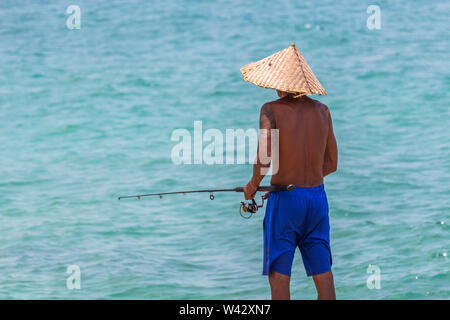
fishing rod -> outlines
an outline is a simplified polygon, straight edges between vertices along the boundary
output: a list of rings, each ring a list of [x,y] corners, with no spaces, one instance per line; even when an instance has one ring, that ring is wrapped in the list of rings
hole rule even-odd
[[[196,190],[182,191],[172,192],[154,193],[134,195],[122,196],[118,197],[118,200],[129,198],[136,198],[140,200],[141,197],[159,196],[161,198],[165,195],[183,194],[194,193],[209,193],[210,201],[215,199],[214,193],[219,192],[244,192],[244,187],[237,187],[230,189],[214,189]],[[253,198],[251,202],[247,203],[241,200],[240,211],[240,215],[244,218],[248,219],[262,207],[264,203],[264,199],[262,196],[262,202],[259,206]],[[283,185],[261,186],[257,188],[257,191],[267,192],[290,191],[294,190],[295,186],[291,184],[287,185]],[[243,215],[242,212],[251,213],[247,216]]]

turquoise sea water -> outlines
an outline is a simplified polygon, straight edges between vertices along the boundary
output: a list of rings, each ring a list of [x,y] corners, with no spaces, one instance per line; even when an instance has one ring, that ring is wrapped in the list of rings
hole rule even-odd
[[[450,147],[449,2],[444,0],[424,1],[263,1],[22,1],[2,0],[0,8],[0,299],[270,299],[267,280],[262,274],[262,210],[248,221],[238,216],[240,194],[219,194],[210,202],[207,193],[138,200],[116,201],[118,195],[215,187],[234,187],[245,184],[251,175],[251,165],[173,165],[170,155],[175,143],[169,139],[176,128],[192,129],[195,120],[202,120],[204,129],[257,128],[260,105],[276,98],[275,91],[257,87],[242,80],[239,67],[285,48],[294,41],[329,94],[318,98],[331,108],[339,150],[339,170],[325,179],[330,209],[332,250],[337,297],[341,299],[450,299]],[[294,299],[315,299],[315,290],[311,278],[306,277],[298,250],[293,267],[291,291]],[[366,28],[368,5],[380,5],[382,22],[380,31]],[[68,30],[66,8],[73,3],[81,8],[81,30]],[[81,270],[81,290],[68,290],[66,268],[77,264]],[[381,289],[367,288],[368,265],[377,265],[381,272]]]

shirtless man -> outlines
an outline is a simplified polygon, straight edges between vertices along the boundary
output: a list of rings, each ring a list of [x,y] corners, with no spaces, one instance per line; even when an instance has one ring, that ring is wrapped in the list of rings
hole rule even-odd
[[[334,281],[331,269],[332,261],[329,239],[329,227],[328,204],[322,178],[337,170],[337,145],[333,130],[331,115],[327,106],[304,95],[295,99],[293,94],[276,90],[280,99],[265,104],[261,107],[259,146],[267,147],[267,157],[273,161],[278,161],[278,171],[272,175],[271,185],[284,185],[293,184],[297,187],[292,191],[272,192],[263,196],[268,199],[264,221],[264,258],[263,275],[268,275],[272,299],[290,299],[290,278],[292,264],[296,247],[300,249],[307,276],[312,276],[318,293],[318,299],[335,299]],[[245,198],[249,200],[254,198],[256,191],[270,164],[261,162],[259,150],[251,180],[244,188]],[[278,129],[279,153],[277,159],[271,153],[271,129]]]

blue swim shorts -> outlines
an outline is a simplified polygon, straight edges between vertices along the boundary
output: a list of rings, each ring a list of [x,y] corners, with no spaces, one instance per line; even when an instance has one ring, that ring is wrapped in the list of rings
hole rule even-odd
[[[264,254],[263,275],[268,275],[272,270],[276,272],[290,276],[292,264],[296,247],[299,247],[307,276],[311,276],[331,271],[332,259],[329,241],[329,211],[326,193],[323,184],[315,187],[297,187],[292,191],[270,192],[263,224],[264,234]]]

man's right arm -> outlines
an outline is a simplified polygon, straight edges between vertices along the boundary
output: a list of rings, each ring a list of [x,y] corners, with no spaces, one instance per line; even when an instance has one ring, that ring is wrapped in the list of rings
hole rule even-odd
[[[328,118],[329,128],[326,147],[324,158],[323,169],[323,175],[324,177],[331,173],[336,171],[337,169],[338,154],[337,145],[336,139],[334,134],[332,121],[330,111],[327,107],[327,112]]]

